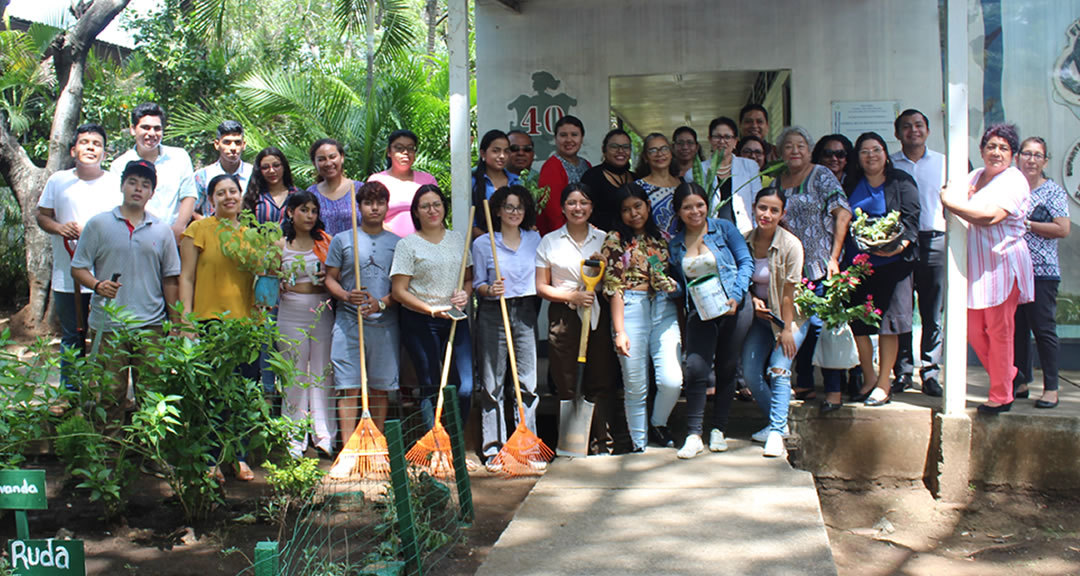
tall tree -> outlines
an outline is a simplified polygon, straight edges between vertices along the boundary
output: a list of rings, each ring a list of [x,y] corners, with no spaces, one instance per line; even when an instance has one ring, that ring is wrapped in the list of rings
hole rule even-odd
[[[47,160],[44,167],[35,165],[11,128],[9,116],[0,111],[0,174],[10,185],[21,209],[26,230],[27,271],[30,288],[30,301],[20,314],[22,327],[30,331],[39,331],[44,325],[48,303],[51,257],[47,235],[37,227],[34,215],[37,203],[46,181],[51,174],[70,165],[69,146],[80,119],[87,58],[95,38],[127,5],[130,0],[83,0],[72,3],[72,11],[76,19],[75,25],[55,38],[49,52],[60,90],[57,94],[50,134]],[[0,0],[0,19],[7,3]]]

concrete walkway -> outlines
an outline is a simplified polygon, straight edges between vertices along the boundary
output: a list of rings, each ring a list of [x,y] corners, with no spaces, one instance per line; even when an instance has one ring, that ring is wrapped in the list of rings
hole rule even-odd
[[[729,452],[717,454],[706,452],[694,460],[678,461],[674,449],[649,449],[646,454],[578,459],[558,458],[533,489],[476,574],[483,576],[574,575],[604,576],[663,575],[744,575],[837,574],[811,474],[793,469],[785,459],[763,459],[761,446],[742,440],[731,440]]]

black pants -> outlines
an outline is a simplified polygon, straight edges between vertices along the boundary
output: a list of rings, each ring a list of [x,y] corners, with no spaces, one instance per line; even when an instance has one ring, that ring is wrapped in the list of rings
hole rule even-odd
[[[1059,343],[1056,327],[1056,302],[1060,280],[1055,279],[1043,279],[1035,278],[1035,301],[1018,306],[1015,315],[1014,354],[1014,364],[1018,370],[1014,382],[1014,387],[1033,382],[1033,362],[1031,350],[1031,335],[1034,334],[1043,373],[1044,391],[1058,391],[1058,365]]]
[[[943,350],[942,318],[943,314],[946,264],[944,232],[919,232],[919,258],[915,263],[913,271],[913,287],[918,296],[917,302],[921,321],[921,362],[920,375],[922,379],[939,378],[941,357]],[[898,377],[905,375],[911,376],[914,372],[913,341],[911,332],[899,334],[897,359],[894,365],[894,375]]]
[[[715,365],[715,384],[713,426],[723,432],[726,428],[734,392],[734,381],[737,363],[742,353],[742,347],[753,319],[753,309],[749,293],[747,293],[735,314],[702,321],[696,312],[691,312],[686,322],[684,379],[687,401],[687,433],[701,435],[703,431],[704,414],[710,373]]]

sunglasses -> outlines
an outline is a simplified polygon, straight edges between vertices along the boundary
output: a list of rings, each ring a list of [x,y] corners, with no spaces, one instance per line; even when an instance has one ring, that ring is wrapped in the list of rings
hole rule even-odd
[[[838,159],[845,159],[847,156],[847,152],[843,149],[838,149],[836,150],[825,150],[821,153],[823,158],[828,158],[832,157]]]
[[[522,152],[528,153],[533,152],[534,148],[533,146],[525,146],[511,145],[509,148],[511,152],[515,153]]]

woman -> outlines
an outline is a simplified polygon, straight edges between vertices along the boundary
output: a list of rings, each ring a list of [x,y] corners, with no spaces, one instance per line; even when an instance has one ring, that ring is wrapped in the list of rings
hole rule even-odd
[[[644,140],[636,171],[638,178],[635,183],[647,193],[652,210],[652,215],[663,237],[668,240],[676,233],[677,219],[673,203],[674,190],[682,182],[672,161],[672,150],[665,135],[658,133],[650,133]]]
[[[183,233],[180,246],[181,263],[180,298],[186,313],[190,313],[200,320],[218,319],[227,314],[229,318],[247,318],[251,314],[254,302],[253,274],[240,270],[222,250],[219,231],[220,226],[238,226],[242,199],[239,180],[235,175],[223,174],[211,179],[207,186],[207,194],[214,207],[214,215],[192,222]],[[254,480],[254,474],[242,454],[237,463],[237,480],[246,481]],[[254,380],[258,378],[258,370],[255,364],[246,364],[241,367],[242,376]],[[216,467],[211,471],[222,481],[221,473]]]
[[[854,149],[849,139],[841,134],[831,134],[820,139],[814,147],[811,159],[813,163],[825,166],[831,171],[841,184],[845,183],[848,167],[855,165],[848,162],[848,158],[852,157]]]
[[[285,217],[285,205],[288,198],[297,191],[294,185],[291,170],[287,159],[282,151],[275,147],[271,146],[260,151],[255,157],[253,173],[243,197],[242,209],[252,212],[259,223],[274,222],[282,222]]]
[[[472,198],[473,204],[476,208],[476,217],[473,224],[472,238],[476,238],[486,230],[486,225],[483,214],[483,200],[490,199],[497,189],[520,184],[520,177],[509,172],[506,168],[510,145],[507,135],[499,130],[489,130],[483,137],[480,143],[478,163],[472,174]]]
[[[766,165],[765,159],[766,155],[764,141],[757,137],[752,135],[744,135],[737,144],[734,152],[736,156],[749,159],[755,162],[758,166],[759,170],[764,169]]]
[[[333,237],[326,260],[326,287],[339,303],[332,330],[331,360],[334,372],[334,386],[339,395],[337,410],[341,433],[341,444],[345,445],[354,432],[360,412],[361,389],[358,311],[363,317],[365,366],[367,375],[370,414],[377,427],[381,429],[389,408],[389,394],[399,388],[400,336],[398,310],[392,297],[390,272],[396,247],[400,239],[383,227],[389,200],[389,191],[380,182],[367,182],[360,189],[356,198],[361,217],[355,252],[361,265],[359,286],[355,277],[353,238],[352,229],[343,231]],[[356,460],[340,457],[330,476],[337,478],[348,475]]]
[[[819,291],[824,289],[822,281],[839,272],[839,263],[851,216],[851,211],[840,183],[828,168],[812,163],[810,157],[813,141],[806,130],[796,125],[782,131],[777,143],[784,166],[774,184],[786,195],[787,205],[783,222],[785,227],[798,233],[803,245],[804,255],[804,277],[813,283]],[[798,378],[794,390],[797,400],[815,399],[813,353],[822,324],[816,316],[810,318],[811,328],[796,358]],[[827,403],[840,405],[845,370],[822,369]]]
[[[1050,409],[1058,405],[1058,357],[1059,345],[1056,327],[1056,304],[1060,275],[1057,246],[1059,238],[1067,237],[1070,230],[1067,192],[1059,185],[1046,177],[1044,171],[1049,158],[1045,141],[1039,137],[1032,137],[1023,141],[1020,147],[1019,168],[1027,179],[1031,192],[1030,210],[1026,217],[1027,232],[1024,237],[1031,256],[1034,273],[1034,301],[1018,306],[1015,321],[1015,365],[1018,370],[1014,383],[1014,397],[1026,398],[1030,395],[1028,387],[1033,378],[1030,338],[1033,332],[1038,348],[1044,387],[1042,396],[1035,404],[1035,408]]]
[[[678,214],[678,231],[669,243],[671,269],[678,284],[674,297],[683,298],[686,315],[686,356],[684,372],[687,400],[687,438],[677,454],[680,459],[694,458],[704,450],[702,433],[709,374],[715,360],[715,384],[713,427],[710,435],[709,450],[715,452],[727,451],[725,432],[734,390],[734,380],[737,362],[752,319],[753,309],[747,292],[754,265],[745,241],[733,223],[723,219],[709,218],[708,197],[703,188],[695,183],[683,183],[675,190],[674,205]],[[728,299],[726,313],[711,319],[703,319],[687,289],[688,283],[714,274]]]
[[[753,229],[753,217],[751,213],[753,201],[762,184],[758,174],[761,168],[751,160],[737,156],[734,152],[737,141],[737,129],[735,121],[726,117],[718,117],[710,123],[710,143],[713,153],[721,152],[720,164],[716,171],[716,182],[710,185],[710,205],[719,206],[715,216],[732,221],[743,234]],[[710,171],[711,159],[702,164],[703,173]],[[732,191],[739,191],[734,196]]]
[[[311,440],[317,451],[330,458],[333,441],[333,424],[330,414],[330,386],[323,380],[330,362],[331,329],[334,315],[327,303],[327,287],[315,274],[325,263],[330,240],[319,217],[318,199],[312,192],[304,191],[291,195],[286,206],[286,218],[282,225],[284,236],[282,252],[282,268],[287,280],[283,282],[278,310],[278,326],[283,339],[278,348],[295,363],[297,384],[285,388],[282,415],[295,421],[312,420]],[[309,434],[306,430],[304,436],[291,440],[289,451],[292,457],[299,458],[307,447]]]
[[[697,139],[697,132],[689,126],[681,126],[674,131],[671,139],[674,144],[674,158],[673,162],[680,179],[689,181],[693,180],[692,168],[696,157],[703,161],[700,146]]]
[[[390,194],[386,224],[389,230],[403,239],[416,231],[411,214],[411,209],[415,195],[421,186],[437,184],[432,174],[413,169],[419,144],[417,135],[408,129],[400,129],[390,133],[386,150],[389,169],[369,176],[368,181],[379,182],[386,186]]]
[[[786,198],[776,187],[762,189],[756,196],[754,207],[757,226],[745,236],[754,264],[751,288],[754,317],[743,348],[742,362],[747,383],[759,407],[769,420],[767,427],[752,435],[753,440],[765,444],[763,456],[778,457],[784,454],[784,439],[788,434],[788,411],[791,394],[790,378],[792,362],[809,329],[809,323],[799,315],[794,303],[795,288],[802,280],[803,252],[801,243],[796,236],[779,225],[785,214]]]
[[[542,236],[562,226],[565,220],[560,208],[561,204],[560,193],[569,184],[580,182],[583,175],[591,166],[588,161],[578,156],[585,133],[584,126],[579,118],[567,114],[558,120],[555,127],[555,153],[542,165],[538,179],[539,187],[548,187],[550,192],[549,201],[538,216],[537,227]]]
[[[535,255],[541,240],[539,233],[532,229],[536,216],[535,204],[529,191],[520,185],[498,188],[491,198],[490,204],[500,276],[496,276],[490,236],[486,233],[476,238],[471,246],[474,266],[473,288],[478,297],[476,323],[478,360],[478,372],[481,382],[479,394],[482,432],[482,452],[488,471],[500,472],[500,465],[493,460],[508,437],[504,407],[507,394],[504,384],[508,352],[499,299],[504,297],[508,314],[518,378],[521,385],[526,424],[530,430],[536,431],[536,410],[539,400],[536,390],[536,332],[539,301],[536,296],[536,280]],[[519,413],[514,409],[515,421]]]
[[[351,211],[352,200],[349,196],[357,191],[362,183],[346,178],[343,167],[345,157],[343,147],[336,140],[325,138],[313,143],[309,150],[309,156],[316,169],[318,181],[306,190],[318,197],[321,218],[325,225],[326,231],[331,237],[344,230],[351,229],[352,218]]]
[[[1023,237],[1026,232],[1025,217],[1029,212],[1031,190],[1024,174],[1011,165],[1020,140],[1012,124],[996,124],[987,129],[979,143],[984,166],[971,172],[967,182],[950,183],[941,193],[943,206],[968,224],[968,340],[991,379],[988,402],[977,407],[980,413],[994,415],[1008,411],[1013,403],[1013,382],[1017,371],[1013,363],[1015,323],[1017,305],[1033,301],[1035,289],[1031,256]]]
[[[884,217],[894,211],[899,212],[903,230],[897,245],[887,250],[876,250],[868,253],[873,273],[862,281],[854,292],[852,305],[864,303],[869,296],[881,313],[880,327],[875,327],[856,320],[850,326],[856,342],[864,384],[854,401],[864,401],[867,406],[880,406],[890,402],[890,375],[898,353],[899,335],[911,331],[913,318],[913,297],[912,276],[913,264],[918,255],[917,245],[920,205],[917,185],[910,175],[893,167],[884,139],[873,131],[860,135],[854,147],[858,156],[846,185],[847,199],[852,210],[860,209],[871,218]],[[852,234],[846,242],[845,260],[850,261],[863,252],[856,246]],[[874,368],[874,351],[870,336],[877,333],[879,364],[877,374]],[[832,407],[828,396],[821,409],[828,412]]]
[[[616,199],[620,208],[620,219],[604,240],[602,251],[606,264],[603,286],[610,303],[613,339],[622,369],[625,392],[625,411],[634,452],[644,452],[646,444],[646,406],[649,384],[649,359],[653,363],[658,391],[654,404],[649,431],[655,442],[665,447],[674,444],[667,426],[668,417],[678,400],[682,384],[680,344],[677,305],[668,295],[677,288],[669,273],[668,248],[651,216],[647,193],[639,186],[632,183],[619,189]]]
[[[466,236],[458,231],[448,230],[446,226],[446,208],[450,204],[437,185],[420,186],[413,199],[410,211],[416,232],[400,240],[396,247],[390,272],[393,298],[402,304],[400,315],[402,341],[414,363],[422,396],[421,409],[428,427],[434,424],[433,403],[439,387],[443,357],[452,322],[448,312],[452,307],[462,310],[467,304],[472,291],[471,272],[467,270],[464,288],[458,286],[461,259],[465,249]],[[449,384],[457,386],[463,421],[467,421],[473,385],[471,341],[468,320],[459,320],[457,324],[453,345],[453,363],[456,369],[451,371]]]
[[[588,186],[594,199],[593,211],[590,221],[596,227],[605,231],[612,230],[620,217],[620,211],[615,199],[618,189],[634,180],[630,168],[630,159],[632,155],[632,147],[629,135],[621,129],[613,129],[606,134],[602,143],[603,163],[587,170],[580,181]]]
[[[625,436],[625,421],[618,413],[615,385],[617,367],[609,329],[609,311],[596,297],[596,293],[583,291],[582,264],[585,259],[599,258],[605,234],[589,223],[593,206],[590,189],[580,182],[565,187],[558,196],[566,224],[543,237],[536,254],[536,287],[538,295],[551,303],[548,309],[549,329],[548,345],[549,371],[561,401],[573,399],[577,379],[578,355],[584,307],[592,307],[587,351],[581,392],[594,406],[589,453],[607,453],[613,448],[620,452],[628,440]]]

